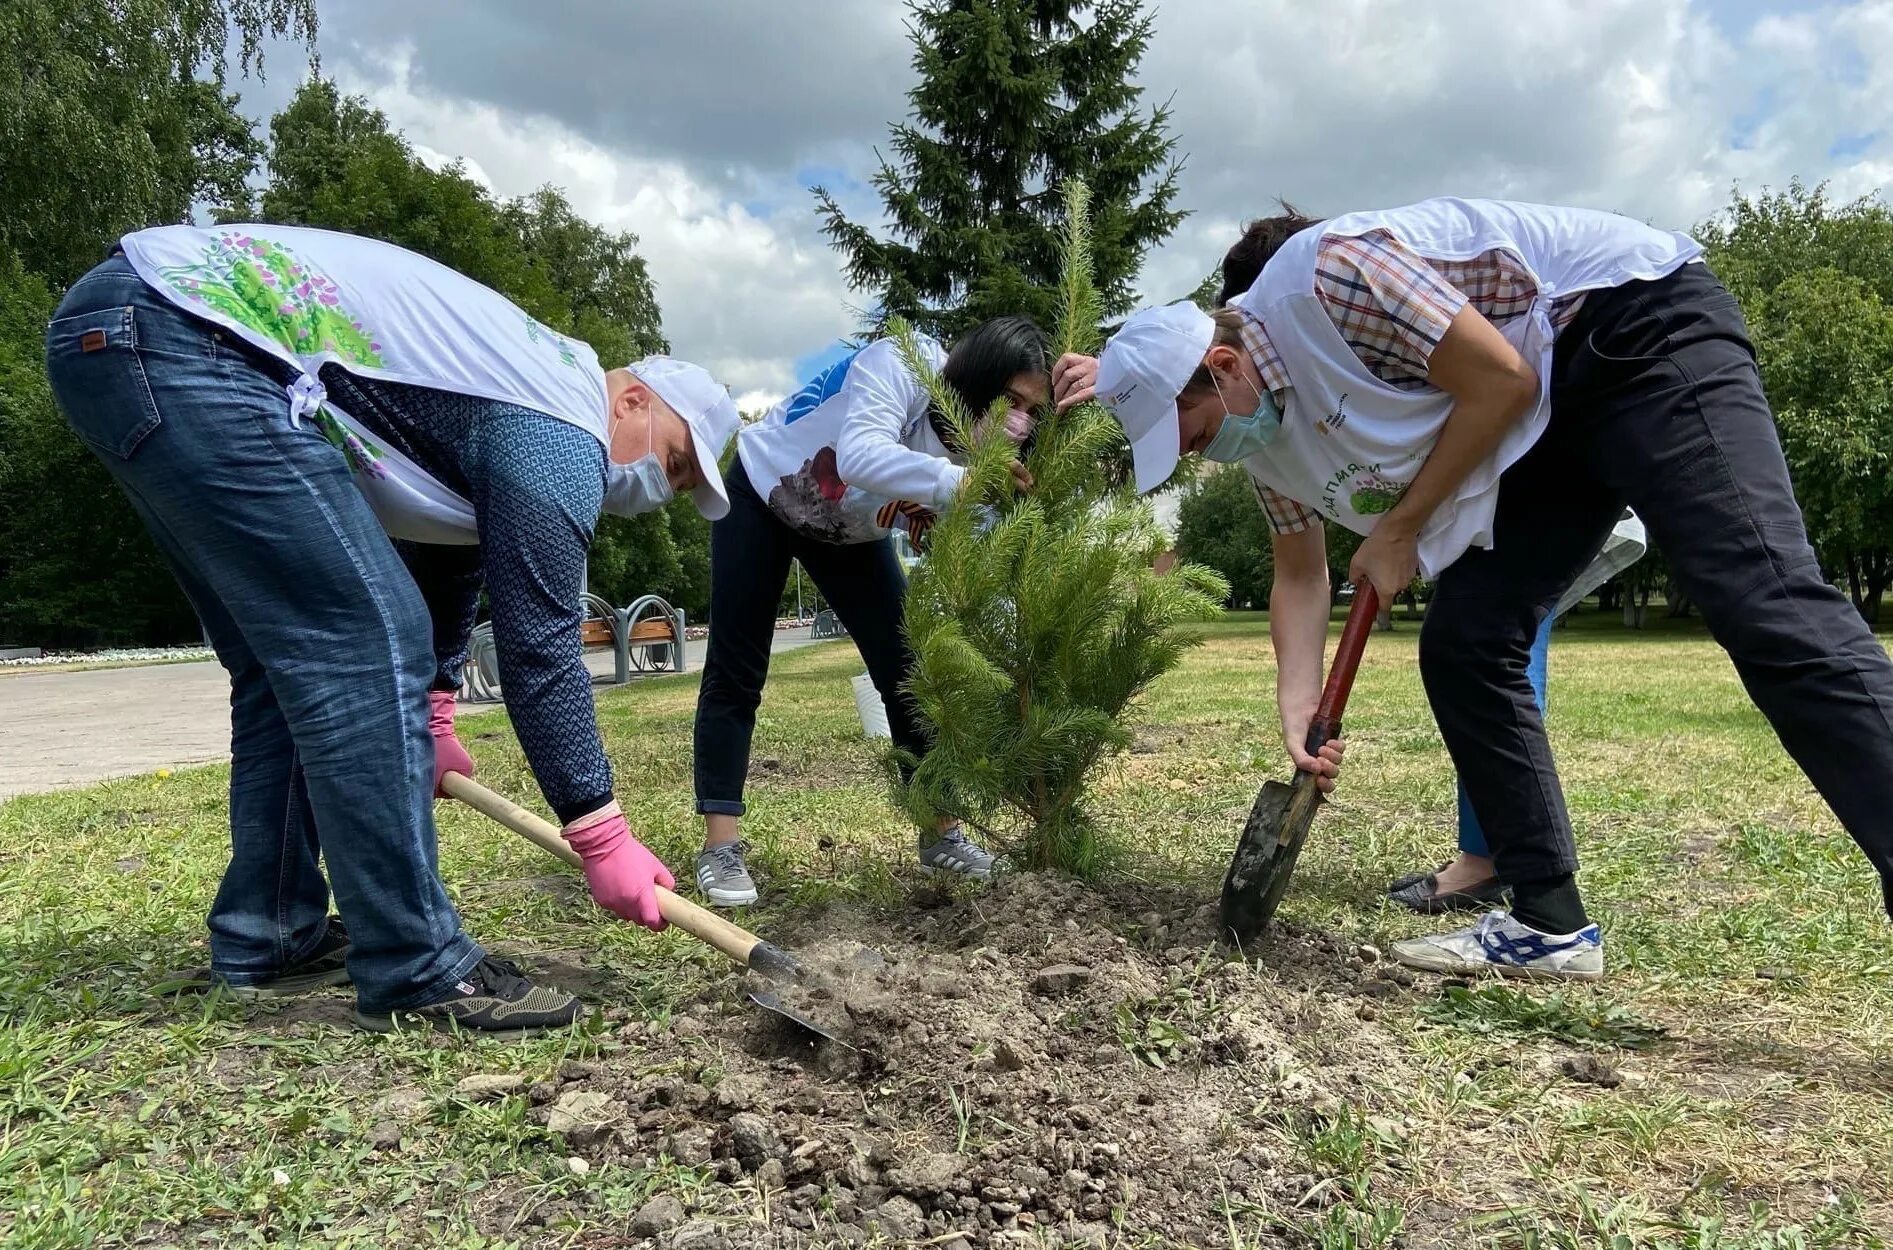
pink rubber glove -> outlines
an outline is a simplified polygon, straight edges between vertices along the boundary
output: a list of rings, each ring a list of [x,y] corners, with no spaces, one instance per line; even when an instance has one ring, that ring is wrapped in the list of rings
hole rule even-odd
[[[471,757],[455,735],[454,722],[456,699],[452,692],[434,691],[428,694],[429,708],[428,727],[434,741],[434,753],[435,797],[447,797],[442,788],[443,777],[450,771],[473,777],[475,770]]]
[[[654,887],[674,888],[674,877],[657,858],[632,835],[616,801],[565,826],[561,834],[584,861],[584,870],[594,900],[604,909],[653,931],[662,931],[667,925],[659,910]]]

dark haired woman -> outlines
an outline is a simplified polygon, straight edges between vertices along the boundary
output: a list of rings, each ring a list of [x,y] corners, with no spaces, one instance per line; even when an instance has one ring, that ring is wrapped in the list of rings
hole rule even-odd
[[[1304,741],[1321,684],[1329,606],[1323,518],[1365,535],[1349,572],[1391,598],[1420,569],[1437,583],[1420,641],[1419,668],[1439,726],[1514,901],[1467,930],[1394,944],[1400,962],[1438,972],[1591,979],[1604,972],[1603,938],[1579,897],[1572,828],[1526,668],[1533,631],[1600,550],[1626,504],[1634,508],[1787,749],[1879,872],[1886,905],[1893,912],[1893,663],[1843,595],[1825,580],[1808,542],[1739,305],[1702,263],[1696,241],[1602,211],[1446,197],[1286,230],[1248,288],[1212,317],[1185,303],[1131,316],[1097,360],[1061,359],[1057,390],[1064,405],[1095,391],[1130,436],[1140,490],[1161,484],[1186,452],[1243,463],[1266,488],[1275,573],[1270,609],[1284,738],[1296,763],[1331,787],[1340,765],[1338,742],[1309,755]]]
[[[904,364],[895,341],[884,338],[832,364],[738,436],[738,460],[727,475],[732,510],[711,529],[711,633],[695,723],[696,809],[705,816],[706,846],[695,862],[699,890],[715,906],[740,906],[758,898],[737,835],[752,734],[769,661],[775,619],[792,560],[799,560],[852,637],[885,704],[894,745],[919,756],[927,746],[902,686],[913,662],[901,627],[905,580],[890,535],[901,527],[920,548],[936,516],[962,486],[954,441],[921,382]],[[1048,392],[1048,341],[1028,319],[1008,316],[986,321],[960,338],[949,353],[930,337],[917,337],[921,355],[977,414],[1002,397],[1008,401],[1007,430],[1022,442]],[[995,858],[950,819],[918,835],[921,869],[990,878]],[[1015,482],[1030,486],[1023,467],[1014,465]]]

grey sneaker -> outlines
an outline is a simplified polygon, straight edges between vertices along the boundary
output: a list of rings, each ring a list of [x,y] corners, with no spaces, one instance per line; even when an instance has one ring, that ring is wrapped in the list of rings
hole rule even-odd
[[[968,838],[962,826],[956,825],[941,834],[935,843],[921,847],[918,854],[922,873],[952,873],[983,881],[991,880],[998,869],[998,858]]]
[[[695,858],[695,872],[698,889],[707,902],[715,906],[736,907],[755,903],[759,896],[754,882],[747,869],[744,858],[745,844],[738,842],[708,848]]]

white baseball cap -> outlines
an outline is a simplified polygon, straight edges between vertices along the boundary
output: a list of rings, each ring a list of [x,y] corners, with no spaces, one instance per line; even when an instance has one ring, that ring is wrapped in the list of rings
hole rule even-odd
[[[1118,419],[1132,447],[1136,490],[1141,494],[1156,489],[1169,479],[1181,457],[1177,398],[1212,346],[1214,327],[1212,319],[1192,302],[1181,302],[1142,310],[1129,317],[1110,340],[1100,358],[1096,381],[1096,398]]]
[[[727,389],[701,367],[667,356],[649,356],[628,366],[628,371],[645,384],[684,420],[692,433],[694,452],[704,480],[691,491],[693,502],[705,519],[718,520],[730,512],[729,498],[718,463],[726,446],[741,425],[741,417]]]

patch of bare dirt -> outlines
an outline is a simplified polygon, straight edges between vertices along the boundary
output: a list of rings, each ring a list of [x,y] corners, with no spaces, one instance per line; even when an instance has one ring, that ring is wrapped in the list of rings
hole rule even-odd
[[[830,910],[773,936],[826,974],[789,993],[789,1004],[832,1025],[847,1044],[819,1040],[745,1002],[736,976],[657,1029],[635,1021],[618,1027],[622,1048],[598,1062],[572,1063],[528,1092],[529,1115],[549,1131],[548,1145],[592,1166],[656,1166],[666,1156],[714,1178],[690,1197],[662,1196],[621,1231],[578,1244],[683,1250],[849,1244],[1098,1245],[1144,1235],[1195,1244],[1228,1239],[1222,1204],[1287,1211],[1332,1200],[1300,1156],[1290,1124],[1349,1104],[1371,1108],[1407,1071],[1407,1059],[1376,1021],[1375,998],[1405,993],[1406,973],[1324,937],[1284,935],[1251,966],[1216,946],[1214,910],[1200,899],[1142,889],[1099,890],[1041,877],[1020,877],[965,900],[936,897],[892,920]],[[515,1237],[562,1216],[555,1203],[523,1209],[496,1193],[485,1211],[492,1232]]]

